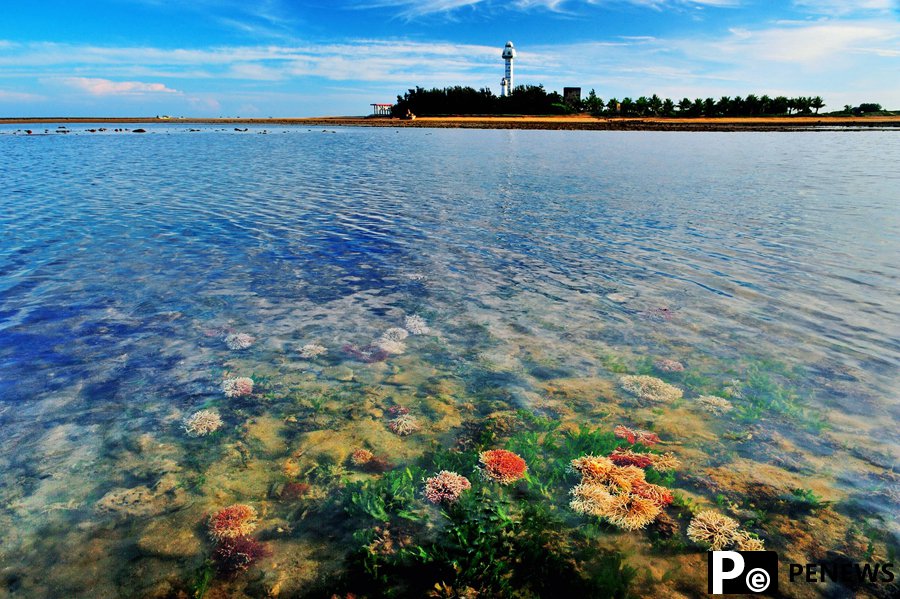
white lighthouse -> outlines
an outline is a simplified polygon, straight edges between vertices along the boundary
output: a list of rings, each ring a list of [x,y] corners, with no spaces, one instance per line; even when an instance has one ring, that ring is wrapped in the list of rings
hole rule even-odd
[[[502,56],[505,62],[505,76],[501,81],[501,97],[506,96],[511,94],[514,88],[513,71],[513,61],[516,56],[516,52],[512,42],[508,41],[503,49]]]

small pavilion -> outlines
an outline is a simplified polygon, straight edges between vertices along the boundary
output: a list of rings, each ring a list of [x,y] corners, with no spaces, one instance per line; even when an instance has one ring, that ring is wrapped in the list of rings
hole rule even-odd
[[[374,103],[370,105],[373,107],[373,111],[372,116],[391,116],[391,110],[393,105],[389,103]]]

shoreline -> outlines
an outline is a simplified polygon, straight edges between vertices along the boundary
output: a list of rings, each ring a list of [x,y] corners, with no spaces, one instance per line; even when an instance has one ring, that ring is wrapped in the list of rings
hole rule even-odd
[[[73,123],[96,124],[227,124],[285,126],[325,126],[504,129],[622,131],[797,131],[842,128],[856,130],[900,130],[900,116],[836,117],[831,116],[706,118],[619,117],[615,118],[597,118],[585,115],[563,116],[462,116],[420,117],[414,120],[385,117],[319,117],[297,118],[172,118],[164,119],[153,117],[52,117],[0,118],[0,124],[11,125],[64,124]]]

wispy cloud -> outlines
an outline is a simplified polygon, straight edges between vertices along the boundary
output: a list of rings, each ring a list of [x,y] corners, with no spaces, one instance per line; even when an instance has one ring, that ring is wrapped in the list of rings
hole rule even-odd
[[[22,92],[5,90],[0,89],[0,102],[18,103],[25,102],[34,102],[47,99],[43,96],[35,94]]]
[[[635,5],[659,10],[676,7],[730,7],[739,5],[742,0],[375,0],[371,2],[359,3],[355,6],[361,9],[384,8],[397,8],[401,17],[413,18],[443,13],[453,13],[464,9],[477,7],[494,10],[525,11],[537,9],[554,12],[566,12],[577,10],[579,6],[592,5]]]
[[[138,95],[143,94],[157,94],[161,93],[176,94],[180,92],[161,83],[149,83],[137,81],[116,81],[100,78],[76,77],[70,77],[59,80],[64,84],[81,90],[96,96]]]

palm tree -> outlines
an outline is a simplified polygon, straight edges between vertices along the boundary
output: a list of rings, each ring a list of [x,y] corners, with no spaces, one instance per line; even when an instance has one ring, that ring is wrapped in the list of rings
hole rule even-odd
[[[692,104],[691,100],[686,97],[679,101],[678,106],[678,110],[680,115],[685,115],[690,109]]]
[[[671,99],[667,98],[663,101],[662,108],[662,115],[669,117],[674,115],[675,107],[674,103]]]
[[[663,106],[663,102],[657,94],[653,94],[649,100],[649,108],[653,115],[659,116],[661,110]]]
[[[819,109],[825,106],[823,99],[819,96],[815,96],[811,101],[811,107],[815,109],[815,114],[818,114]]]

